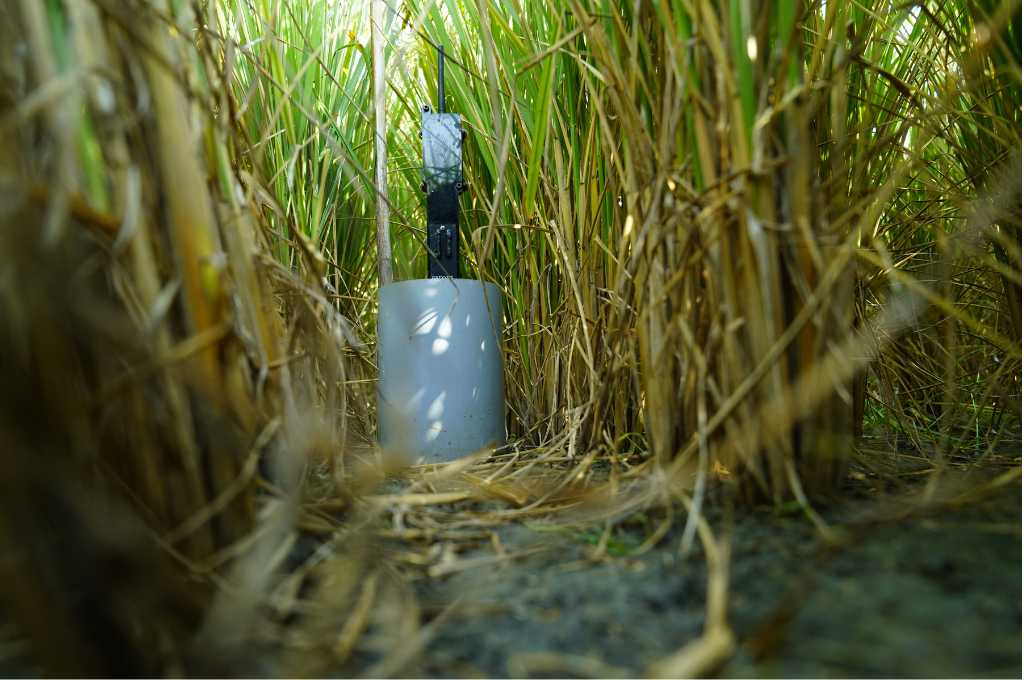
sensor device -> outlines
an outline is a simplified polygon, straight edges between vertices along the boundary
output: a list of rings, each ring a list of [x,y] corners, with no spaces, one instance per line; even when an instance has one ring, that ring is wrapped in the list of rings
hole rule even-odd
[[[500,345],[502,326],[502,300],[500,290],[492,283],[460,277],[459,195],[467,189],[462,169],[463,132],[460,115],[444,111],[444,52],[441,48],[438,59],[438,112],[425,105],[422,110],[423,172],[422,190],[426,193],[427,223],[427,278],[402,281],[383,286],[379,292],[378,339],[378,407],[379,439],[383,446],[426,463],[446,462],[481,450],[506,444],[503,366]]]

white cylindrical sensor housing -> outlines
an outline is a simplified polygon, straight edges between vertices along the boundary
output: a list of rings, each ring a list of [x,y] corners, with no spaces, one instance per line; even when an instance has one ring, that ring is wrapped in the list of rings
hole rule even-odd
[[[437,278],[401,281],[381,287],[378,323],[378,396],[379,438],[382,445],[417,460],[430,463],[449,461],[485,448],[502,446],[506,440],[503,371],[500,341],[502,312],[500,291],[494,284],[468,279]]]

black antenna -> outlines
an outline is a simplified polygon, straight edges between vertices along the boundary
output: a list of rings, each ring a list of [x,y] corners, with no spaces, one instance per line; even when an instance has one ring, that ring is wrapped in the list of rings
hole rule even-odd
[[[445,94],[445,54],[443,45],[439,45],[438,64],[438,113],[446,113]]]

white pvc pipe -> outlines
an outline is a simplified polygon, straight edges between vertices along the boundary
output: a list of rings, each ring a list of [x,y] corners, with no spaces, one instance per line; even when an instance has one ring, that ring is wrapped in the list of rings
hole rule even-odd
[[[378,348],[379,376],[378,391],[379,435],[382,446],[425,462],[444,462],[490,447],[502,446],[506,441],[503,373],[500,347],[501,293],[495,285],[467,279],[436,278],[401,281],[380,288],[380,308],[378,320]]]

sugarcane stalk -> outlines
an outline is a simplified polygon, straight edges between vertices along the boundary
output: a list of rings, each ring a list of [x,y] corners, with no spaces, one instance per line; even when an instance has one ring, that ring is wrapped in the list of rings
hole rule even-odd
[[[383,25],[385,10],[384,0],[373,0],[373,19],[371,25],[372,37],[374,98],[375,134],[375,175],[378,269],[380,286],[388,285],[393,280],[392,253],[389,227],[390,223],[390,208],[388,202],[387,168],[386,89]]]

